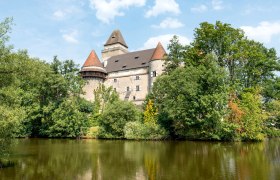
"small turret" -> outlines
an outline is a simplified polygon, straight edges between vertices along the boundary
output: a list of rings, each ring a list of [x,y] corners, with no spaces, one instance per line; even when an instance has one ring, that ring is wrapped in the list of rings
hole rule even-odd
[[[81,76],[85,79],[94,78],[100,78],[104,80],[106,77],[106,71],[103,67],[103,66],[95,52],[96,51],[91,51],[91,52],[85,62],[80,72]]]
[[[156,47],[150,60],[150,66],[149,71],[150,75],[149,80],[149,91],[150,91],[152,87],[154,82],[156,79],[156,77],[162,74],[164,70],[164,58],[166,54],[166,52],[164,48],[160,42],[159,42]]]
[[[86,84],[83,88],[84,93],[82,96],[86,99],[91,101],[94,100],[94,91],[99,85],[99,84],[104,82],[106,78],[107,74],[107,73],[95,52],[96,51],[91,51],[91,52],[85,62],[80,72],[81,75],[84,80],[86,80],[87,83]]]
[[[165,55],[166,55],[166,51],[165,50],[160,42],[159,41],[156,47],[152,57],[151,60],[163,60]]]

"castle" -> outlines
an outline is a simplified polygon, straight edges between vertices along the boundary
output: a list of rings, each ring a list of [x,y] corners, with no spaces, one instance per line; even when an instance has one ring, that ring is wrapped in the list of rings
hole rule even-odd
[[[94,50],[92,50],[82,67],[80,73],[82,77],[87,82],[83,90],[86,93],[82,96],[86,99],[91,101],[94,100],[94,95],[93,91],[102,83],[107,87],[112,86],[119,95],[122,100],[128,100],[137,105],[141,105],[145,99],[146,96],[150,91],[157,76],[161,75],[164,69],[164,63],[163,59],[166,54],[166,52],[160,42],[154,49],[148,49],[139,51],[129,52],[128,47],[120,31],[115,29],[112,33],[104,46],[102,53],[102,64]]]

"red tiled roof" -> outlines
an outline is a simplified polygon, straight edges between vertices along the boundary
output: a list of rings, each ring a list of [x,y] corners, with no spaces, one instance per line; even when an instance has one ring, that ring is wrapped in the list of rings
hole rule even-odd
[[[156,45],[158,46],[156,47],[152,57],[151,60],[158,60],[163,59],[166,54],[166,52],[161,43],[160,42]]]
[[[83,67],[87,67],[92,66],[99,67],[103,68],[103,66],[94,50],[92,50],[85,62],[83,66]]]

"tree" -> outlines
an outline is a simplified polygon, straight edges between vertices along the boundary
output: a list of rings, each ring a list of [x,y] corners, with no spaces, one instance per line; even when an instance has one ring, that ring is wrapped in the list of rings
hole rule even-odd
[[[249,141],[256,140],[258,141],[263,140],[264,136],[262,132],[263,130],[263,126],[265,118],[265,114],[262,112],[261,97],[258,89],[246,89],[241,95],[240,105],[241,109],[243,112],[243,114],[241,118],[241,122],[240,131],[242,140]]]
[[[86,132],[89,125],[87,114],[81,111],[79,104],[80,102],[79,98],[74,97],[70,97],[70,98],[65,99],[54,112],[52,115],[52,120],[51,124],[48,125],[48,129],[46,130],[49,137],[71,137],[73,138],[82,136],[84,132]]]
[[[244,36],[244,32],[240,29],[235,29],[228,24],[217,21],[214,25],[206,22],[201,23],[199,28],[195,28],[194,39],[186,53],[185,64],[199,64],[202,59],[207,55],[212,54],[216,57],[218,64],[229,72],[229,78],[232,86],[241,86],[241,88],[245,88],[252,87],[260,83],[262,83],[273,76],[274,76],[274,71],[280,70],[280,66],[279,61],[276,56],[276,52],[273,48],[269,49],[265,48],[262,44],[248,39]]]
[[[223,115],[224,116],[226,108],[228,86],[226,72],[217,64],[213,56],[206,56],[202,65],[196,66],[189,66],[178,68],[169,74],[158,78],[153,87],[153,94],[156,106],[159,110],[159,113],[164,115],[168,122],[168,126],[174,127],[170,133],[180,137],[184,137],[212,139],[219,139],[216,132],[220,126]],[[160,123],[166,124],[160,117]]]
[[[169,73],[174,70],[180,66],[181,66],[184,61],[184,54],[186,50],[186,46],[185,48],[182,44],[181,45],[177,36],[173,36],[173,37],[170,41],[170,43],[167,48],[168,48],[169,52],[165,60],[165,73]]]
[[[102,113],[108,104],[111,104],[119,100],[119,96],[115,90],[114,90],[112,86],[108,87],[107,87],[103,84],[99,84],[98,88],[94,90],[94,108],[95,108],[94,112],[98,114]]]
[[[155,108],[153,103],[151,99],[149,99],[147,104],[146,106],[146,110],[144,112],[144,122],[146,125],[155,126],[157,124],[158,112],[156,108]]]

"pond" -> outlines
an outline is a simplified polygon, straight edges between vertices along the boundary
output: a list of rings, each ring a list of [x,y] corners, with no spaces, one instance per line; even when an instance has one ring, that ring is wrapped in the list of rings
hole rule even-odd
[[[13,179],[34,180],[42,180],[46,179],[51,180],[61,179],[70,180],[85,180],[89,179],[112,180],[137,180],[148,179],[152,180],[157,179],[168,180],[193,179],[197,180],[204,179],[210,180],[225,179],[280,179],[280,139],[273,139],[258,143],[232,143],[210,142],[178,141],[154,141],[94,140],[90,139],[82,140],[56,139],[17,139],[13,149],[11,159],[15,162],[15,166],[7,168],[0,169],[0,179],[7,180]]]

